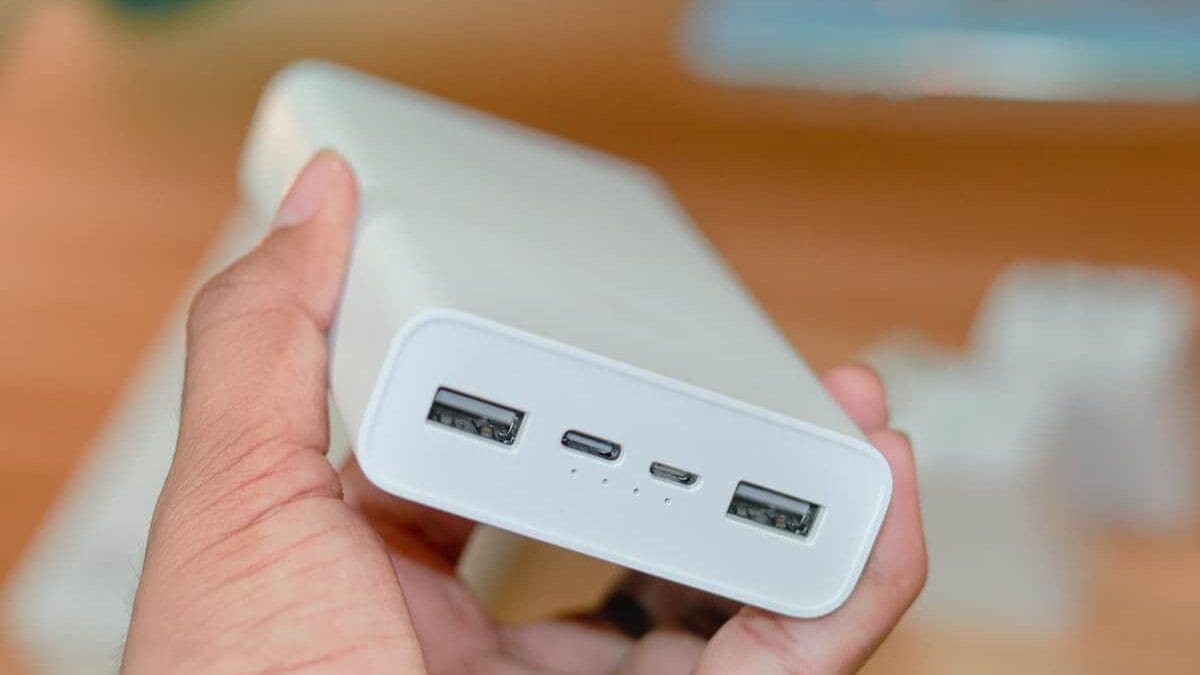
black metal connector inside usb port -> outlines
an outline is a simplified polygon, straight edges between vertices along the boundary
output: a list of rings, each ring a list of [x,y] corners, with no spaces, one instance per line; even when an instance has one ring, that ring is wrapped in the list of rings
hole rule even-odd
[[[615,461],[621,456],[621,448],[620,444],[574,430],[569,430],[562,435],[561,444],[566,447],[607,461]]]
[[[739,483],[727,510],[727,514],[736,519],[787,534],[803,538],[809,535],[821,507],[816,504],[756,485],[744,481]]]
[[[438,389],[426,419],[450,427],[460,431],[506,445],[513,445],[524,416],[524,412],[467,394],[443,387]]]

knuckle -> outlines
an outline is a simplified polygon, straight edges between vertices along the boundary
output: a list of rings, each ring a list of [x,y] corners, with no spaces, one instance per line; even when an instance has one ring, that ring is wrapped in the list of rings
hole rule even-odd
[[[890,560],[886,566],[869,564],[863,574],[870,577],[873,585],[882,590],[895,601],[906,606],[912,603],[924,588],[927,578],[928,565],[926,549],[922,541],[909,550]]]
[[[196,294],[189,309],[188,320],[189,332],[193,334],[202,332],[212,325],[222,322],[232,316],[248,314],[263,306],[268,306],[270,298],[264,297],[262,284],[254,282],[244,269],[245,261],[240,261],[209,279]]]
[[[872,441],[878,446],[884,446],[893,453],[895,457],[904,459],[906,463],[911,463],[912,448],[910,440],[907,434],[893,428],[878,430],[871,437]]]
[[[207,449],[204,454],[206,461],[177,477],[182,479],[173,486],[170,512],[190,524],[187,528],[193,538],[201,530],[218,539],[223,539],[247,528],[283,507],[310,497],[341,498],[341,486],[337,473],[317,448],[281,435],[249,433],[230,438],[225,446]]]
[[[226,270],[209,279],[199,290],[192,299],[188,313],[188,323],[189,333],[197,332],[212,316],[220,312],[226,303],[229,294],[228,287],[228,279],[229,271]]]
[[[913,559],[908,566],[910,571],[906,576],[907,586],[910,596],[914,599],[918,596],[925,587],[928,577],[928,555],[926,546],[922,542],[914,553]]]
[[[188,336],[194,338],[216,326],[248,318],[259,324],[267,316],[290,327],[307,324],[311,319],[302,301],[284,287],[266,278],[257,277],[243,267],[243,261],[219,273],[204,284],[194,297],[189,309],[187,324]]]
[[[894,428],[890,428],[885,432],[898,451],[903,453],[911,462],[911,456],[913,452],[913,448],[911,439],[907,432]]]
[[[218,492],[220,501],[226,505],[233,520],[232,525],[257,521],[266,513],[279,507],[312,496],[340,497],[340,486],[336,473],[326,460],[309,448],[284,442],[271,449],[263,449],[261,458],[243,474],[228,477],[226,492]]]

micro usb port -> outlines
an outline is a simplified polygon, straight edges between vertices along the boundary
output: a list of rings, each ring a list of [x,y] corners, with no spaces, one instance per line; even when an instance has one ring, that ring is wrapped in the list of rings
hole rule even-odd
[[[427,420],[473,435],[506,445],[513,445],[524,416],[524,412],[467,394],[443,387],[438,389],[427,416]]]
[[[821,507],[814,503],[743,481],[739,483],[727,510],[730,517],[782,533],[803,538],[809,535]]]
[[[655,461],[650,464],[650,474],[654,477],[660,480],[684,487],[693,487],[699,480],[699,475],[690,471]]]
[[[561,444],[570,449],[608,461],[615,461],[620,457],[621,451],[620,444],[574,430],[568,430],[562,435]]]

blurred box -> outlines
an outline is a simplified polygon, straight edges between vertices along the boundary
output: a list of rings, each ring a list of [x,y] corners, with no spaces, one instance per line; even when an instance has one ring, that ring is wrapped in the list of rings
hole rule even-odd
[[[957,0],[803,2],[772,0],[701,0],[692,11],[684,38],[687,58],[697,72],[717,80],[757,85],[794,86],[896,95],[955,95],[1038,100],[1087,100],[1117,98],[1181,99],[1200,95],[1200,7],[1191,2],[1167,3],[1139,0],[1028,2],[992,2]]]

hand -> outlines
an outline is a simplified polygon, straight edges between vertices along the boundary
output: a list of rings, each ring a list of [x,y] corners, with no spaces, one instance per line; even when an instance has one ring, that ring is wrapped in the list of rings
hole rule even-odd
[[[326,460],[326,336],[342,283],[358,196],[351,171],[334,153],[318,154],[297,179],[276,216],[276,226],[255,250],[210,281],[196,297],[189,319],[187,364],[179,438],[174,460],[156,509],[124,656],[125,673],[261,673],[272,672],[387,673],[710,673],[718,675],[851,672],[863,664],[920,591],[925,577],[925,559],[911,451],[905,436],[888,428],[882,387],[871,372],[863,367],[841,367],[824,378],[827,387],[890,462],[894,476],[894,497],[870,560],[855,592],[838,611],[817,620],[797,620],[750,608],[742,609],[708,641],[674,628],[668,620],[636,641],[604,627],[570,619],[515,626],[497,625],[452,572],[472,526],[470,522],[389,496],[370,485],[353,462],[339,474]]]

